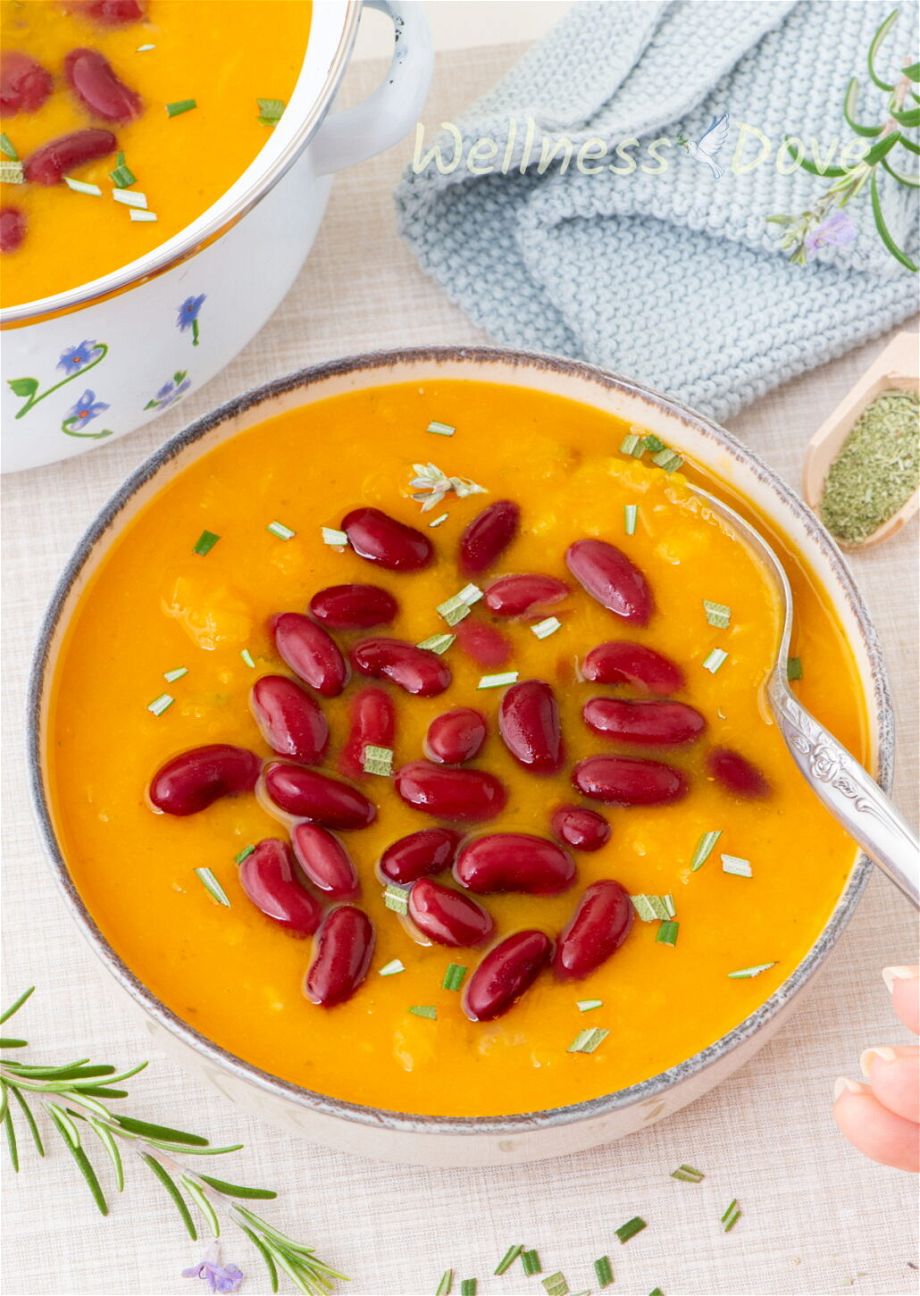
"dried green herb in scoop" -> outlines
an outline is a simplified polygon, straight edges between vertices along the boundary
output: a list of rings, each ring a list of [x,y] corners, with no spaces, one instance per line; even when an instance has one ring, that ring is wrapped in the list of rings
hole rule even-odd
[[[847,437],[827,476],[820,508],[822,520],[837,539],[854,545],[865,541],[907,502],[920,483],[920,401],[914,393],[888,390],[867,407]]]

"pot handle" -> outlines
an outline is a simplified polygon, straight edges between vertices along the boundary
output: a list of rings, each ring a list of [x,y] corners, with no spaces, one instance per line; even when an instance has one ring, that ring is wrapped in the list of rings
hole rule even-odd
[[[331,115],[323,122],[310,147],[317,174],[329,174],[364,161],[399,142],[417,120],[428,92],[433,66],[433,52],[430,31],[420,3],[416,0],[365,0],[366,5],[387,15],[393,21],[395,46],[393,57],[384,80],[368,98],[358,105]]]

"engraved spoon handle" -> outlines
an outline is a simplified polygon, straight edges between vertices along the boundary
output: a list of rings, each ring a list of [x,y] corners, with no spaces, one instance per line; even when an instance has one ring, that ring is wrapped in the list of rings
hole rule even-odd
[[[869,774],[821,724],[797,701],[779,677],[774,676],[770,686],[771,700],[784,737],[801,772],[820,799],[865,852],[916,905],[920,908],[920,845],[907,822]]]

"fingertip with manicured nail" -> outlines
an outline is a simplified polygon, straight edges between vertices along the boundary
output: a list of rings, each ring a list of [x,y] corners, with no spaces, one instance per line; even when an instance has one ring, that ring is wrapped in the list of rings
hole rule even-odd
[[[882,976],[889,993],[894,993],[895,982],[899,980],[917,980],[919,971],[918,967],[902,966],[889,966],[882,969]]]
[[[889,1062],[896,1060],[897,1055],[895,1050],[889,1046],[873,1046],[863,1051],[859,1060],[860,1069],[865,1077],[870,1078],[870,1069],[873,1059],[877,1058],[882,1061]]]
[[[835,1103],[841,1096],[845,1092],[857,1094],[864,1094],[869,1092],[869,1087],[864,1083],[852,1080],[846,1077],[839,1077],[834,1084],[833,1099]]]

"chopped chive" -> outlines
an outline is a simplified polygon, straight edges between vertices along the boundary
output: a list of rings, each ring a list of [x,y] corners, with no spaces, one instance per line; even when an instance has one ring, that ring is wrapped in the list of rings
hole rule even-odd
[[[129,217],[131,221],[137,223],[142,222],[146,222],[150,223],[157,222],[158,218],[156,214],[150,211],[131,207],[129,209]]]
[[[602,1028],[594,1028],[580,1031],[566,1052],[590,1054],[594,1052],[609,1034],[609,1030]]]
[[[116,155],[116,168],[110,173],[110,178],[117,188],[121,189],[136,183],[136,177],[127,165],[124,152],[119,151]]]
[[[569,1288],[567,1281],[561,1272],[558,1271],[553,1274],[548,1276],[542,1280],[542,1284],[548,1295],[549,1296],[568,1296]]]
[[[225,907],[231,907],[231,902],[210,868],[196,868],[194,872],[210,895],[216,902]]]
[[[188,668],[183,666],[163,673],[163,677],[165,681],[172,683],[185,676],[188,672]]]
[[[156,48],[155,44],[144,44],[136,48],[136,52],[146,52],[154,50]]]
[[[720,648],[714,648],[707,656],[701,665],[704,669],[715,675],[728,658],[728,653]]]
[[[469,583],[456,595],[437,606],[436,610],[449,626],[454,626],[468,615],[471,607],[483,597],[483,592],[476,584]]]
[[[196,108],[197,104],[196,99],[186,99],[166,104],[166,109],[167,115],[171,118]]]
[[[456,429],[454,426],[438,421],[431,421],[426,430],[430,433],[443,436],[454,436]]]
[[[634,504],[629,504],[624,506],[624,527],[626,535],[631,536],[635,534],[638,514],[638,506]]]
[[[24,171],[22,161],[14,160],[0,162],[0,182],[14,184],[24,184]]]
[[[97,185],[79,180],[69,176],[64,176],[63,178],[68,188],[75,192],[90,196],[101,196],[102,192],[101,188]]]
[[[444,633],[445,634],[435,634],[417,644],[418,648],[425,649],[441,655],[449,649],[455,640],[456,636]]]
[[[461,1281],[460,1288],[460,1296],[476,1296],[477,1290],[477,1282],[476,1278],[469,1278]]]
[[[259,110],[258,120],[261,124],[274,126],[281,118],[286,106],[284,101],[276,98],[257,98],[257,103]]]
[[[730,972],[726,975],[731,979],[749,979],[757,976],[775,966],[777,961],[770,962]]]
[[[516,1244],[508,1249],[500,1261],[493,1273],[497,1276],[501,1276],[508,1270],[524,1249],[522,1244]]]
[[[13,161],[19,161],[18,153],[6,133],[0,133],[0,151],[4,156]]]
[[[703,604],[706,619],[709,625],[723,629],[729,626],[731,619],[732,611],[730,606],[704,599]]]
[[[722,854],[721,857],[723,871],[728,874],[748,878],[752,877],[752,867],[750,861],[742,857],[738,857],[727,854]]]
[[[239,865],[243,863],[255,850],[255,845],[249,844],[240,851],[234,858],[234,862]]]
[[[531,1249],[522,1251],[521,1260],[525,1275],[530,1276],[541,1273],[542,1269],[538,1253],[535,1249]]]
[[[241,658],[246,666],[252,669],[255,669],[255,662],[248,648],[244,648],[240,653]]]
[[[666,449],[652,456],[652,462],[661,468],[666,472],[670,473],[678,469],[682,466],[684,461],[682,456],[669,449]]]
[[[452,962],[448,966],[445,971],[442,981],[442,988],[451,991],[459,991],[465,978],[468,968],[464,965],[460,965]]]
[[[656,942],[664,944],[672,947],[676,946],[679,929],[679,923],[676,921],[664,921],[661,924],[656,935]]]
[[[405,971],[405,966],[400,959],[394,958],[378,970],[381,977],[387,977],[401,973]]]
[[[146,194],[140,191],[136,191],[121,187],[112,191],[112,197],[114,201],[132,208],[143,209],[147,208],[148,202]]]
[[[204,530],[194,546],[194,552],[202,556],[206,556],[221,538],[219,535],[208,530]]]
[[[691,871],[697,871],[705,863],[722,834],[722,830],[712,830],[703,834],[699,840],[694,850],[690,865]]]
[[[669,894],[663,895],[656,895],[641,894],[630,897],[637,915],[643,922],[660,921],[666,921],[673,918],[676,912],[673,901],[673,897]]]
[[[653,434],[645,434],[645,446],[651,453],[659,453],[669,449],[666,445],[660,438]]]
[[[519,671],[511,671],[498,674],[486,675],[482,676],[477,684],[477,688],[481,690],[489,688],[502,687],[516,683],[519,675]]]
[[[437,1008],[433,1005],[413,1005],[407,1010],[412,1014],[419,1017],[430,1020],[437,1020]]]
[[[429,528],[434,528],[438,527],[448,520],[449,516],[448,512],[444,512],[430,522],[428,524]]]
[[[147,710],[155,716],[159,717],[173,704],[174,699],[169,693],[163,693],[156,698],[147,706]]]
[[[603,1006],[603,1000],[599,999],[585,999],[576,1001],[576,1005],[581,1013],[591,1011]]]
[[[691,1166],[682,1163],[677,1169],[671,1172],[671,1177],[686,1182],[699,1183],[706,1177],[703,1172]]]
[[[624,438],[619,447],[620,452],[626,455],[637,457],[641,456],[645,449],[645,439],[634,433],[629,433]]]
[[[737,1201],[737,1199],[733,1199],[722,1216],[721,1222],[726,1233],[732,1229],[740,1218],[742,1213]]]
[[[561,628],[561,622],[554,616],[550,616],[531,626],[531,631],[538,639],[542,640],[550,636]]]
[[[348,546],[349,543],[346,531],[328,527],[321,527],[321,535],[324,544],[335,547],[344,546]]]
[[[384,903],[387,908],[399,914],[404,915],[408,913],[408,892],[405,888],[392,884],[387,884],[383,892]]]
[[[803,679],[804,675],[803,666],[800,658],[796,657],[790,657],[787,661],[787,679],[790,681],[795,681]]]
[[[657,1287],[649,1293],[649,1296],[665,1296],[661,1288]]]
[[[609,1256],[604,1255],[594,1260],[594,1269],[599,1287],[603,1288],[612,1284],[614,1280],[614,1275]]]
[[[392,775],[394,754],[392,749],[367,743],[363,748],[362,767],[365,773],[388,777]]]
[[[435,1294],[435,1296],[450,1296],[452,1288],[453,1276],[453,1269],[448,1269],[444,1271]]]
[[[634,1236],[647,1227],[647,1223],[642,1218],[637,1216],[631,1219],[615,1230],[616,1235],[623,1245]]]
[[[295,537],[296,532],[290,528],[278,521],[273,521],[267,525],[266,529],[276,537],[286,541]]]

